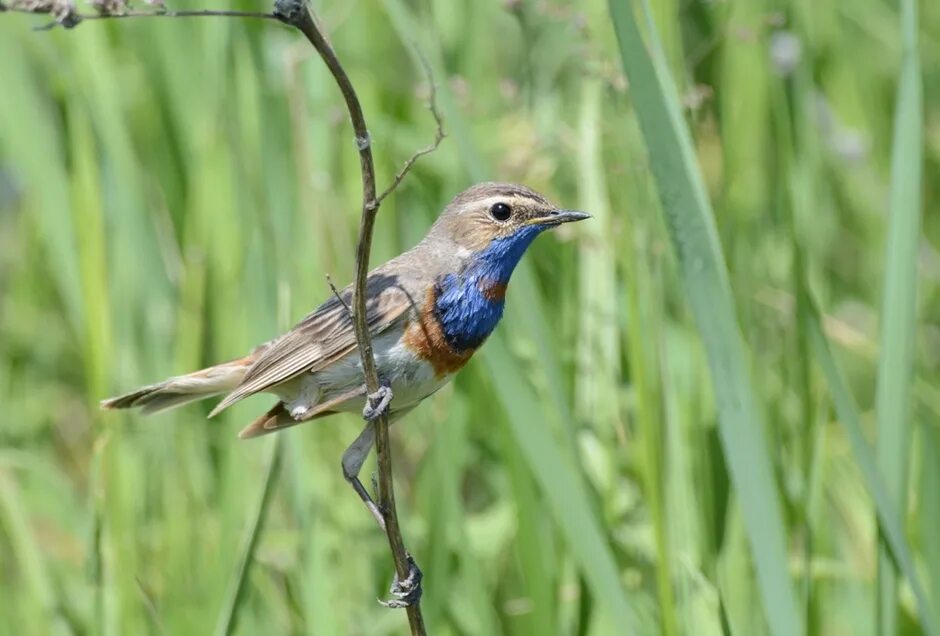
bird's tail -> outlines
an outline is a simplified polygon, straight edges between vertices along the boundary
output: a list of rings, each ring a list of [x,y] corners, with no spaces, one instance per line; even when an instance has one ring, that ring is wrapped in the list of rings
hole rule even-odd
[[[233,390],[243,379],[254,359],[254,354],[245,357],[210,367],[185,375],[172,377],[159,383],[145,386],[124,395],[107,399],[101,402],[101,408],[108,409],[142,408],[144,414],[155,413],[191,402],[200,400]]]

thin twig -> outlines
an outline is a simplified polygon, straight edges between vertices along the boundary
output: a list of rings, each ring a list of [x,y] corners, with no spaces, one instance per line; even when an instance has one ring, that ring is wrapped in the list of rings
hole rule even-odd
[[[329,286],[332,292],[336,298],[346,310],[350,317],[352,317],[353,313],[350,307],[340,294],[332,280],[330,274],[326,274],[326,279]]]
[[[435,139],[430,145],[415,152],[411,155],[397,174],[390,185],[377,197],[377,205],[381,204],[384,199],[396,189],[415,164],[419,158],[435,151],[446,136],[443,126],[443,119],[438,109],[437,100],[437,89],[430,66],[425,57],[417,50],[416,54],[419,59],[426,76],[430,89],[428,108],[432,114],[436,124]]]
[[[92,14],[80,13],[70,10],[66,4],[49,2],[34,6],[5,5],[0,2],[0,12],[4,11],[14,13],[43,14],[56,14],[56,20],[33,28],[38,31],[50,30],[57,27],[72,28],[85,21],[94,20],[139,18],[182,18],[205,17],[227,17],[274,20],[281,21],[274,13],[253,12],[230,10],[191,10],[175,11],[163,10],[147,11],[129,10],[118,12],[105,12]]]
[[[366,303],[368,265],[376,214],[380,203],[376,196],[375,172],[369,133],[356,91],[332,48],[316,25],[310,12],[302,0],[275,0],[275,13],[282,21],[299,29],[312,44],[332,75],[346,103],[354,133],[359,156],[362,187],[362,207],[356,261],[356,275],[353,287],[353,322],[368,394],[376,393],[380,386],[367,320]],[[393,487],[391,458],[388,431],[388,416],[385,408],[373,425],[375,429],[375,445],[379,476],[379,505],[385,519],[386,532],[399,580],[404,582],[408,577],[413,563],[404,546],[398,519]],[[417,601],[406,608],[412,634],[416,636],[427,634],[420,605]]]

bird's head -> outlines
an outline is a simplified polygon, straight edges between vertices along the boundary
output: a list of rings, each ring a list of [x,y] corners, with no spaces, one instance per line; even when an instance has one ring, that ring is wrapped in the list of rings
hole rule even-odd
[[[477,261],[490,267],[505,282],[526,249],[540,232],[565,223],[590,218],[590,214],[560,208],[535,191],[520,185],[488,182],[476,185],[457,195],[449,204],[431,229],[430,236],[451,242],[456,250],[470,263]]]

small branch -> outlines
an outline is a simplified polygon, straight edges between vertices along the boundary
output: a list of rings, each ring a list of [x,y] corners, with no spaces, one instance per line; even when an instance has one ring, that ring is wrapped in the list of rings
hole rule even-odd
[[[76,12],[71,2],[58,0],[21,1],[6,5],[0,2],[0,12],[35,14],[39,15],[46,14],[53,15],[56,20],[33,28],[40,31],[61,27],[69,29],[78,26],[81,22],[93,20],[140,18],[182,18],[205,17],[226,17],[273,20],[281,20],[273,13],[252,12],[229,10],[194,10],[172,11],[160,9],[151,11],[125,10],[119,7],[102,9],[99,13],[89,14]]]
[[[345,309],[351,318],[353,313],[350,307],[342,297],[333,282],[330,274],[326,274],[326,279],[329,286],[332,292],[336,298]]]
[[[368,265],[375,220],[380,201],[376,197],[375,171],[370,137],[361,106],[354,87],[332,48],[319,29],[303,0],[275,0],[275,15],[282,21],[299,29],[312,44],[332,75],[346,103],[359,154],[362,189],[362,204],[356,260],[356,275],[353,287],[353,320],[367,391],[371,395],[376,393],[380,387],[367,320],[366,302]],[[382,411],[375,422],[375,444],[379,476],[379,507],[385,519],[385,529],[395,565],[398,581],[405,581],[412,573],[413,562],[405,548],[400,529],[394,495],[388,427],[387,409]],[[415,636],[427,634],[418,600],[406,607],[411,633]]]
[[[397,174],[390,185],[377,197],[377,205],[381,204],[384,199],[396,189],[410,171],[420,157],[434,152],[446,136],[443,126],[443,119],[438,109],[437,100],[437,89],[430,66],[425,57],[416,51],[430,87],[428,107],[434,118],[436,124],[435,139],[430,145],[415,152],[411,155]]]

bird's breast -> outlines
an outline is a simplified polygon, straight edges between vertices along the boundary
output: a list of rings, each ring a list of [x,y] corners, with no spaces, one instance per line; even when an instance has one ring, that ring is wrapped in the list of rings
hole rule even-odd
[[[403,344],[420,359],[431,365],[436,376],[441,377],[455,373],[467,363],[476,348],[457,349],[450,343],[440,318],[435,310],[435,292],[433,288],[419,311],[407,324],[403,337]]]
[[[490,334],[502,316],[506,283],[483,276],[462,276],[451,274],[444,277],[431,287],[419,310],[406,327],[404,338],[405,345],[421,359],[430,363],[438,376],[452,374],[461,368]]]

